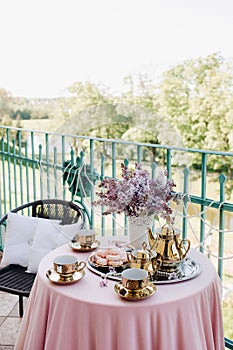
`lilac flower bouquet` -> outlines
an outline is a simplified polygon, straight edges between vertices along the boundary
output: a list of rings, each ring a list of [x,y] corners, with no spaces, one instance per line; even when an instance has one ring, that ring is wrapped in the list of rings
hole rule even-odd
[[[172,209],[168,203],[171,201],[176,201],[176,193],[172,191],[175,186],[175,183],[167,178],[167,172],[160,171],[156,177],[152,179],[147,171],[142,169],[141,164],[135,164],[135,168],[133,171],[129,170],[124,164],[121,163],[122,179],[106,178],[99,185],[101,191],[97,192],[98,200],[94,202],[94,205],[100,205],[104,207],[103,215],[107,215],[113,213],[124,213],[127,217],[137,216],[152,216],[150,215],[158,216],[166,220],[166,222],[172,224],[174,220],[172,213],[173,213]]]

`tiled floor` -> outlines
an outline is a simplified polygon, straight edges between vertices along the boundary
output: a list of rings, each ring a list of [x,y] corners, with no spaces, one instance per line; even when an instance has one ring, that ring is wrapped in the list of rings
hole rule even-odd
[[[8,293],[0,292],[0,350],[13,350],[16,339],[20,325],[21,319],[19,316],[19,310],[18,299],[19,299],[17,295],[13,295]],[[24,307],[26,306],[27,298],[24,298]],[[0,262],[2,257],[2,253],[0,251]]]
[[[21,319],[19,316],[18,305],[18,296],[7,293],[0,292],[0,350],[13,350],[19,328],[20,327]],[[27,298],[24,298],[26,303]]]

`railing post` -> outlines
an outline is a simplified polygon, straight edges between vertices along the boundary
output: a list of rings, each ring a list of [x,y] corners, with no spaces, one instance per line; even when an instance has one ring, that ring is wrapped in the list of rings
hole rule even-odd
[[[128,235],[128,219],[126,215],[124,215],[124,235]],[[129,164],[129,160],[128,159],[124,159],[124,164],[127,169],[128,169]]]
[[[20,200],[21,198],[20,204],[22,205],[24,201],[23,196],[23,171],[22,154],[22,135],[20,129],[18,132],[18,139],[19,155],[19,166],[20,182]]]
[[[18,199],[17,192],[17,170],[16,163],[17,165],[16,160],[16,141],[14,140],[12,141],[13,155],[13,165],[14,181],[13,179],[14,183],[14,190],[15,194],[14,199],[14,206],[17,207],[18,205],[18,201],[17,197]]]
[[[45,137],[45,142],[46,158],[46,167],[47,183],[47,195],[49,199],[50,197],[50,182],[49,165],[49,136],[46,132]]]
[[[74,151],[72,148],[70,152],[71,160],[71,165],[74,165]],[[80,153],[80,158],[83,158],[84,154]]]
[[[42,165],[43,167],[42,160],[42,146],[40,143],[39,148],[39,157],[40,173],[40,198],[43,198],[43,179],[42,172],[43,172]]]
[[[101,167],[100,180],[103,180],[105,175],[105,157],[102,153],[101,156]],[[103,215],[104,209],[103,205],[101,208],[101,233],[103,237],[105,234],[105,216]]]
[[[70,161],[71,169],[73,169],[74,164],[74,160],[75,156],[73,148],[71,148],[70,153]],[[74,192],[73,194],[72,192],[72,200],[74,200],[75,196]],[[83,159],[81,158],[85,155],[80,154],[80,158]],[[76,161],[77,163],[77,160]],[[71,173],[72,175],[72,172]],[[73,180],[73,177],[72,178]],[[82,203],[82,200],[81,201]]]
[[[3,195],[4,200],[3,202],[4,206],[4,210],[5,214],[7,211],[7,207],[6,192],[6,186],[5,169],[5,144],[4,139],[3,137],[1,141],[3,153],[2,154],[2,181],[3,191]]]
[[[36,192],[36,168],[35,157],[34,140],[34,133],[32,130],[31,135],[31,150],[32,164],[32,168],[33,184],[33,198],[35,201],[37,197]]]
[[[116,178],[116,143],[114,142],[112,142],[112,177],[115,178]],[[116,215],[114,212],[112,215],[112,235],[115,236],[116,234]]]
[[[58,148],[54,147],[54,180],[55,178],[54,184],[54,188],[55,198],[57,198],[58,197],[57,186],[56,187],[57,179],[57,149]]]
[[[9,131],[11,130],[7,129],[6,131],[7,137],[7,157],[8,173],[8,190],[9,200],[9,204],[10,208],[12,208],[11,193],[11,160],[10,143],[10,138]]]
[[[156,174],[156,169],[157,165],[154,161],[151,165],[152,175],[151,174],[152,179],[154,179]]]
[[[167,175],[170,180],[171,176],[171,148],[170,150],[168,147],[166,156],[167,166]]]
[[[1,197],[0,206],[0,217],[4,216],[3,215],[2,210],[2,183],[1,172],[0,174],[0,199]],[[0,225],[0,251],[3,251],[3,247],[2,234],[2,225]]]
[[[188,203],[188,191],[189,175],[189,171],[187,167],[186,166],[183,172],[184,176],[184,180],[183,197],[183,214],[182,231],[182,238],[185,239],[187,238],[187,221]]]
[[[201,199],[206,199],[206,184],[207,166],[207,157],[206,153],[202,153],[202,166],[201,185]],[[200,250],[203,254],[204,250],[203,243],[204,242],[205,232],[205,218],[206,216],[205,211],[205,207],[202,203],[201,205],[201,212],[200,219],[201,217],[200,226]]]
[[[62,146],[62,163],[61,163],[62,165],[62,167],[65,161],[65,153],[66,155],[65,150],[65,137],[63,134],[61,138]],[[66,197],[66,191],[64,185],[63,187],[63,198],[65,201]]]
[[[223,261],[222,259],[224,255],[224,211],[221,206],[221,205],[225,200],[225,184],[226,178],[224,174],[222,174],[219,176],[220,188],[220,200],[219,219],[219,238],[218,257],[218,273],[220,278],[222,279],[223,269]]]
[[[140,145],[138,145],[137,148],[137,163],[140,164],[141,163],[142,155],[142,149]]]
[[[29,143],[25,142],[25,163],[26,179],[26,190],[27,202],[30,202],[30,195],[29,174],[28,157],[28,144]]]
[[[90,169],[92,175],[94,171],[94,140],[90,140]],[[91,228],[93,228],[95,223],[94,222],[94,210],[92,206],[91,207],[91,224],[90,222]],[[91,192],[91,204],[94,200],[94,190],[92,185]]]

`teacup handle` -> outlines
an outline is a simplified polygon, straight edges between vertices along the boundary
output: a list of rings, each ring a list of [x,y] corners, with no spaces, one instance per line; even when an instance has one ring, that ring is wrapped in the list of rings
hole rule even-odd
[[[134,257],[131,252],[127,252],[127,259],[129,262],[133,262],[134,258]]]
[[[79,261],[81,262],[77,262],[75,265],[76,271],[80,271],[84,269],[86,266],[86,262],[84,261]]]

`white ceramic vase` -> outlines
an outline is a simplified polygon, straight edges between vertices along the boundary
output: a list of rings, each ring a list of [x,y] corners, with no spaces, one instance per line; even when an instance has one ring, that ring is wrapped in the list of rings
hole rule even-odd
[[[148,228],[152,228],[153,223],[154,215],[150,216],[132,216],[128,217],[128,221],[129,225],[128,228],[130,245],[131,245],[136,249],[141,249],[142,247],[142,243],[144,242],[148,243]]]

